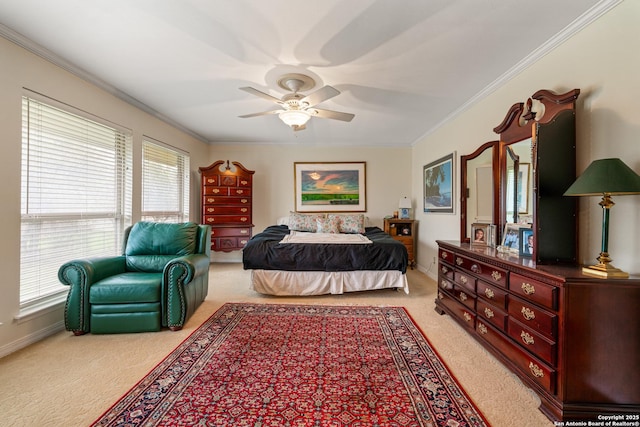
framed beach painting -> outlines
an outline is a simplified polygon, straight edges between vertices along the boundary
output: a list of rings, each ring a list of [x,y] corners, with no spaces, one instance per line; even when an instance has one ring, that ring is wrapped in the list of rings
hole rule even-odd
[[[454,213],[454,171],[455,152],[424,166],[423,171],[424,197],[424,212]]]
[[[366,212],[366,162],[322,162],[318,163],[304,162],[294,162],[295,210],[299,212]]]

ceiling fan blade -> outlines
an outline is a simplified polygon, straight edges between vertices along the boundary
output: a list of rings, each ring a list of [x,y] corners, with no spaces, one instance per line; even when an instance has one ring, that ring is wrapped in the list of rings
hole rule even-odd
[[[333,119],[349,122],[356,116],[354,114],[334,111],[330,110],[316,109],[311,109],[307,111],[309,111],[313,116],[321,118]]]
[[[278,114],[284,110],[272,110],[270,111],[262,112],[244,115],[239,116],[237,117],[243,118],[247,118],[259,116],[275,114]]]
[[[241,87],[239,89],[249,93],[265,99],[278,104],[282,105],[284,103],[279,99],[274,97],[264,92],[263,92],[251,87]]]
[[[312,107],[320,103],[336,96],[341,92],[330,86],[325,86],[320,89],[308,95],[300,100],[301,103],[307,103],[308,107]]]

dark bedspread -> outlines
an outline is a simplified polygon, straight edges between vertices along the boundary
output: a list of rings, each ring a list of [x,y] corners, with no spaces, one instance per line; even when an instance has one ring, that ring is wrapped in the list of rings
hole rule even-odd
[[[282,244],[278,243],[290,232],[287,225],[275,225],[268,227],[262,232],[252,237],[243,249],[243,264],[245,269],[283,270],[292,271],[343,271],[366,270],[398,270],[406,274],[408,259],[406,247],[400,242],[395,240],[378,227],[367,227],[364,234],[374,243],[368,244],[308,244],[292,243]]]

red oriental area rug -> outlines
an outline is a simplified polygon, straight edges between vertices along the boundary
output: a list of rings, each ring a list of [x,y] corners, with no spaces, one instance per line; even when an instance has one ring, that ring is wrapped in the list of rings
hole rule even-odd
[[[163,361],[95,422],[93,426],[249,426],[253,427],[282,426],[483,426],[488,425],[403,307],[322,306],[279,304],[244,304],[228,303],[219,309]]]

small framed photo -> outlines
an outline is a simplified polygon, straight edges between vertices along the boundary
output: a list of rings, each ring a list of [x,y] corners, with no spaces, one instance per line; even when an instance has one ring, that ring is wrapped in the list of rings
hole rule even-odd
[[[519,233],[519,238],[520,246],[519,255],[525,257],[532,257],[534,252],[534,233],[532,229],[528,228],[520,228]]]
[[[518,254],[520,250],[519,241],[520,225],[513,223],[506,223],[505,226],[502,238],[502,242],[501,245],[509,251]]]
[[[471,244],[478,246],[491,246],[491,239],[490,224],[482,223],[473,223],[471,227]]]

